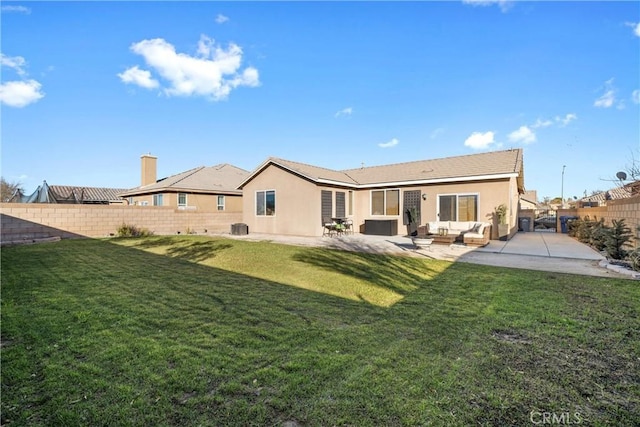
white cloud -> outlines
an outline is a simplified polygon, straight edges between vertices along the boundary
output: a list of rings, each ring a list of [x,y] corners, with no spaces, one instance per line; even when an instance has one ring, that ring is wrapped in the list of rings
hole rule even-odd
[[[633,91],[631,97],[633,103],[636,104],[640,104],[640,90],[637,89]]]
[[[198,43],[197,56],[193,56],[183,53],[177,53],[173,45],[160,38],[145,40],[132,44],[130,49],[135,53],[142,56],[149,67],[169,84],[161,89],[167,96],[203,96],[216,101],[226,99],[232,90],[241,86],[255,87],[260,85],[259,74],[256,68],[250,67],[240,70],[243,55],[242,48],[232,42],[226,49],[215,44],[214,40],[203,34]],[[142,82],[156,81],[149,73]],[[131,83],[140,84],[140,82],[131,80]],[[136,72],[139,78],[141,73]]]
[[[464,145],[471,148],[476,149],[484,149],[495,143],[494,136],[495,135],[493,131],[489,131],[484,133],[478,132],[474,132],[465,140]]]
[[[633,29],[633,32],[635,36],[640,37],[640,23],[626,22],[625,24]]]
[[[615,95],[616,91],[613,85],[613,78],[605,82],[604,89],[605,90],[604,94],[594,101],[594,106],[601,108],[609,108],[613,106],[616,100]]]
[[[498,5],[502,12],[507,12],[513,5],[513,1],[507,0],[462,0],[463,3],[474,6],[487,6]]]
[[[0,103],[4,104],[11,107],[21,108],[33,103],[46,96],[42,90],[42,85],[38,81],[31,79],[26,79],[28,74],[25,70],[26,64],[26,60],[20,56],[11,57],[0,53],[0,65],[14,70],[21,78],[21,80],[11,81],[5,82],[0,85]]]
[[[399,144],[399,140],[397,138],[393,138],[393,139],[385,143],[379,143],[378,146],[382,148],[388,148],[393,147]]]
[[[528,144],[532,143],[536,141],[536,136],[534,132],[530,128],[526,126],[521,126],[519,129],[509,134],[508,137],[509,141],[514,142],[522,143],[524,144]]]
[[[342,116],[351,116],[353,112],[353,108],[351,107],[347,107],[335,113],[335,116],[336,118]]]
[[[538,117],[535,124],[531,125],[532,128],[544,128],[553,125],[553,121],[551,120],[543,120],[539,118]]]
[[[556,116],[555,120],[557,121],[555,122],[561,123],[561,126],[566,126],[572,121],[577,119],[577,115],[574,113],[567,113],[564,118],[559,116]]]
[[[10,57],[0,53],[0,65],[13,69],[18,74],[22,76],[26,74],[26,73],[23,67],[27,66],[24,58],[19,56],[14,57]]]
[[[0,85],[0,103],[4,104],[11,107],[21,108],[35,102],[44,97],[44,94],[41,90],[41,84],[34,80],[27,80],[25,81],[10,81]]]
[[[218,14],[215,19],[215,22],[219,24],[221,24],[229,21],[229,19],[227,16],[220,14]]]
[[[159,82],[151,77],[151,73],[146,70],[141,70],[137,65],[126,70],[122,73],[117,74],[124,83],[129,83],[133,84],[149,89],[157,88],[159,86]]]
[[[7,6],[3,6],[0,8],[1,12],[6,13],[20,13],[27,14],[27,15],[31,13],[31,9],[23,6],[19,6],[5,5]]]

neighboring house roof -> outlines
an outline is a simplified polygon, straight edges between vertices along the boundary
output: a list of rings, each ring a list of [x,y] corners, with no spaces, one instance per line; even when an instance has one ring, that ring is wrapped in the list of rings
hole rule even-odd
[[[70,200],[74,200],[80,203],[101,203],[106,202],[123,201],[119,194],[127,189],[114,188],[84,187],[51,185],[49,188],[57,195],[58,199]]]
[[[297,175],[315,182],[325,184],[333,184],[356,188],[364,188],[380,186],[435,183],[440,182],[471,181],[485,179],[494,179],[510,177],[518,177],[519,191],[524,191],[523,178],[523,162],[521,149],[515,149],[477,154],[376,166],[338,171],[277,158],[269,158],[255,170],[240,184],[239,189],[245,185],[269,165],[275,165]]]
[[[600,192],[580,199],[581,202],[604,202],[608,200],[614,200],[627,198],[633,196],[630,185],[628,189],[625,185],[625,187],[616,187],[609,190]]]
[[[49,185],[44,181],[42,185],[37,188],[33,194],[27,196],[18,191],[12,198],[10,202],[33,203],[55,203],[78,204],[107,204],[110,202],[120,202],[124,200],[117,195],[126,189],[110,188]]]
[[[207,167],[202,166],[174,175],[158,180],[155,183],[123,191],[120,195],[124,197],[136,195],[148,194],[164,192],[179,192],[196,193],[219,194],[242,194],[237,188],[239,184],[249,175],[249,172],[229,164],[220,164],[215,166]]]
[[[523,196],[520,197],[521,202],[524,202],[529,204],[535,208],[536,209],[540,208],[542,206],[536,201],[534,201],[527,198]]]

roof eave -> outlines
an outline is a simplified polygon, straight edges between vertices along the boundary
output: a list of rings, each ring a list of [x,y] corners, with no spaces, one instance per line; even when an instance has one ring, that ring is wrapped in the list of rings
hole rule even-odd
[[[360,189],[382,187],[396,186],[398,187],[412,185],[426,185],[442,183],[464,182],[503,179],[507,179],[517,177],[519,173],[510,173],[481,175],[462,177],[451,177],[427,179],[380,182],[355,185],[351,185],[355,188]]]

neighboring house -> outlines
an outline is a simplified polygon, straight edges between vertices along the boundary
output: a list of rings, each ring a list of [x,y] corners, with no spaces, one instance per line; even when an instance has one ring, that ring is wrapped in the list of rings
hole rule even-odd
[[[520,209],[527,210],[535,210],[542,209],[542,206],[538,203],[537,198],[537,190],[527,190],[524,194],[520,195]]]
[[[251,232],[308,236],[320,236],[323,232],[323,222],[326,217],[345,217],[353,220],[356,232],[363,231],[366,220],[397,220],[397,234],[406,234],[406,210],[412,207],[417,208],[420,225],[432,221],[479,221],[493,223],[492,237],[498,238],[494,212],[495,207],[503,203],[508,207],[508,221],[512,232],[516,232],[519,194],[524,193],[523,158],[521,148],[486,153],[338,171],[277,158],[268,158],[237,187],[244,191],[243,217]]]
[[[640,181],[636,181],[621,187],[617,187],[581,198],[577,202],[577,207],[589,207],[606,206],[606,202],[609,200],[616,200],[628,198],[640,193]]]
[[[161,206],[172,207],[176,209],[193,210],[204,212],[242,212],[242,191],[238,190],[238,185],[248,176],[249,172],[229,164],[221,164],[209,167],[202,166],[158,180],[156,179],[157,157],[144,154],[141,158],[141,186],[133,189],[123,191],[119,195],[127,199],[129,205],[150,206]]]
[[[24,195],[19,189],[8,202],[27,203],[45,203],[68,204],[100,204],[104,205],[115,204],[123,204],[127,202],[118,195],[126,189],[91,187],[63,186],[57,185],[48,185],[46,181],[30,195]]]

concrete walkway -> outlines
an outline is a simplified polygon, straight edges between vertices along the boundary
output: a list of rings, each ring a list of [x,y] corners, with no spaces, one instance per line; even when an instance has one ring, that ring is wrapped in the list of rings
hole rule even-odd
[[[260,234],[251,234],[243,236],[229,236],[237,239],[257,241],[271,241],[302,246],[326,247],[345,250],[387,254],[398,254],[402,255],[496,266],[614,278],[632,278],[631,274],[621,274],[616,271],[606,268],[606,259],[596,251],[565,234],[546,232],[534,232],[526,233],[520,232],[508,241],[499,241],[493,240],[482,249],[458,244],[446,245],[433,244],[428,250],[417,250],[409,238],[402,236],[375,236],[358,234],[338,237],[309,237]]]

